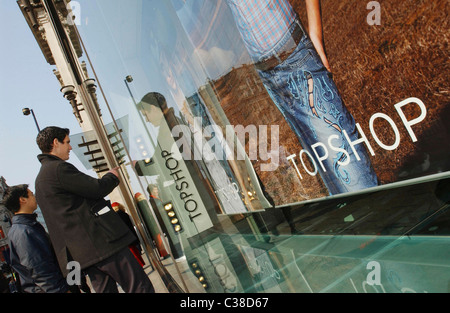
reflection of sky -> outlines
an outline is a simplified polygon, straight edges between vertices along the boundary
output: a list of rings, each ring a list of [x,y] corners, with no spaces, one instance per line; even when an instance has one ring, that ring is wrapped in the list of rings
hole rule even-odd
[[[238,66],[238,58],[245,50],[231,14],[224,0],[211,1],[205,0],[186,1],[182,0],[161,1],[151,0],[135,0],[131,1],[113,0],[102,0],[88,1],[81,1],[82,13],[82,21],[89,21],[88,25],[81,25],[80,29],[87,29],[82,35],[87,38],[88,45],[94,45],[92,50],[98,52],[94,65],[107,62],[101,72],[113,70],[111,64],[115,67],[122,65],[126,70],[120,75],[132,74],[136,84],[145,82],[146,90],[135,97],[140,98],[148,91],[157,91],[163,93],[166,83],[161,77],[160,54],[182,56],[188,66],[184,70],[191,72],[187,74],[179,73],[180,85],[191,94],[209,79],[215,79],[230,71],[233,66]],[[184,81],[189,77],[192,81]],[[106,75],[110,77],[115,75]]]
[[[163,85],[154,83],[162,80],[154,78],[151,74],[158,73],[157,68],[150,62],[146,61],[152,59],[148,52],[144,56],[142,46],[144,44],[142,32],[142,1],[103,0],[89,1],[81,1],[82,12],[81,23],[78,28],[86,47],[115,119],[125,116],[129,117],[131,127],[127,127],[127,134],[121,134],[128,137],[134,143],[130,145],[131,159],[141,159],[141,152],[134,142],[135,138],[141,136],[148,141],[150,136],[156,138],[154,129],[148,124],[144,129],[139,113],[134,107],[134,103],[126,87],[124,80],[127,75],[132,75],[133,81],[129,86],[137,103],[147,92],[162,89]],[[104,113],[108,112],[98,89],[99,102]],[[110,122],[109,114],[103,114],[103,118],[106,124]],[[92,69],[88,69],[89,75],[93,75]],[[151,147],[151,142],[146,142]]]
[[[209,79],[215,79],[228,72],[234,66],[238,66],[238,57],[245,51],[231,13],[223,0],[212,1],[206,0],[185,1],[181,0],[162,1],[156,0],[132,0],[128,1],[118,0],[80,0],[82,24],[78,27],[89,54],[116,119],[126,115],[130,115],[130,138],[135,138],[135,133],[155,132],[152,126],[145,123],[146,131],[137,127],[140,123],[140,114],[132,108],[134,104],[124,84],[124,77],[131,74],[134,80],[129,85],[137,103],[148,92],[156,91],[166,96],[169,106],[175,109],[175,114],[179,117],[179,107],[171,101],[169,87],[165,78],[164,68],[171,66],[175,67],[174,75],[179,87],[187,97],[193,94]],[[163,59],[168,59],[169,65],[160,64]]]
[[[238,61],[239,57],[245,49],[240,39],[240,35],[237,31],[233,17],[224,0],[211,1],[205,0],[188,1],[178,0],[171,0],[177,10],[177,15],[186,33],[196,50],[195,52],[202,62],[210,79],[215,79],[228,72]]]

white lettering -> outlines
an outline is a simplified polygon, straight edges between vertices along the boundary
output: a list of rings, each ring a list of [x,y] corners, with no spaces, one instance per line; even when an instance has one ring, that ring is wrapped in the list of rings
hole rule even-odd
[[[378,261],[372,261],[367,264],[366,269],[371,269],[372,271],[368,273],[367,277],[366,278],[367,284],[371,285],[369,286],[377,285],[381,285],[381,267]]]
[[[303,179],[303,178],[300,172],[294,159],[296,156],[296,154],[293,154],[289,156],[288,155],[287,160],[292,162],[296,170],[298,175],[301,178],[299,179]]]
[[[367,147],[373,157],[375,154],[368,140],[359,123],[356,123],[356,129],[357,127],[359,133],[361,136],[361,138],[352,142],[349,137],[346,131],[344,129],[343,132],[345,137],[354,153],[358,161],[360,161],[360,159],[359,155],[355,149],[354,146],[363,142],[365,142]]]
[[[369,124],[370,130],[372,134],[372,135],[379,146],[386,150],[392,150],[396,149],[399,145],[400,141],[400,134],[398,129],[394,122],[390,117],[385,114],[381,113],[375,113],[371,118]],[[374,120],[378,118],[382,118],[386,120],[391,126],[394,131],[395,135],[395,143],[390,146],[384,144],[378,137],[375,132],[374,127]]]
[[[328,151],[326,147],[323,143],[319,142],[318,142],[310,147],[312,148],[312,149],[324,172],[326,172],[326,170],[322,162],[322,161],[327,159],[329,154],[328,155]],[[316,152],[316,147],[319,147],[317,146],[321,146],[325,152],[323,156],[321,158],[319,155],[317,151]]]
[[[426,116],[427,112],[426,108],[424,104],[420,99],[413,97],[412,97],[398,103],[394,105],[406,128],[413,142],[417,141],[415,134],[412,129],[411,126],[416,124],[424,120]],[[415,103],[420,107],[421,111],[421,112],[420,116],[410,121],[408,121],[406,117],[401,108],[410,103]]]
[[[279,125],[271,125],[271,139],[270,143],[271,145],[271,149],[268,153],[268,144],[267,125],[259,125],[259,143],[258,141],[259,148],[259,156],[261,160],[266,161],[270,158],[271,162],[269,164],[261,163],[261,171],[273,171],[277,169],[279,165]]]
[[[342,161],[338,160],[337,163],[342,166],[345,166],[349,164],[350,162],[350,156],[348,152],[344,149],[339,147],[334,147],[331,142],[334,139],[339,139],[339,136],[337,135],[331,135],[328,139],[328,144],[329,146],[332,150],[337,152],[341,152],[346,155],[345,161]]]
[[[313,158],[311,154],[307,151],[305,150],[301,150],[299,156],[300,159],[304,169],[309,175],[314,176],[318,173],[318,169],[316,163]],[[305,164],[302,156],[305,152],[306,153],[310,159],[313,164],[314,168],[315,168],[314,172],[311,172],[307,167]]]
[[[79,262],[75,261],[71,261],[67,263],[66,268],[66,269],[70,270],[66,278],[66,281],[69,286],[76,285],[81,285],[81,267]]]
[[[379,2],[377,1],[370,1],[367,5],[367,10],[372,10],[367,16],[367,20],[366,18],[367,23],[371,26],[376,25],[381,25],[381,7]]]
[[[382,149],[390,151],[397,149],[400,144],[401,138],[399,129],[392,118],[386,114],[378,112],[372,115],[369,121],[369,125],[370,133],[375,141]],[[411,126],[418,124],[423,121],[427,114],[426,106],[420,99],[412,97],[395,104],[395,108],[399,115],[405,128],[408,132],[413,142],[417,142],[417,138]],[[323,161],[330,157],[326,145],[321,142],[317,142],[310,147],[314,154],[315,158],[306,150],[301,150],[298,157],[300,158],[304,169],[309,175],[314,176],[318,173],[316,161],[318,161],[323,171],[326,171]],[[364,143],[373,157],[375,153],[366,135],[362,129],[359,123],[356,123],[356,128],[359,134],[360,138],[352,142],[345,130],[343,130],[344,137],[354,154],[357,162],[361,160],[355,147],[358,144]],[[386,120],[390,125],[394,133],[394,142],[389,145],[382,141],[377,134],[375,127],[375,121],[380,118]],[[355,160],[351,160],[349,152],[341,147],[335,147],[331,141],[339,139],[339,135],[330,135],[327,141],[328,146],[331,150],[345,154],[346,158],[342,158],[336,162],[343,166],[348,165],[351,161],[355,162]],[[419,116],[410,120],[409,121],[402,109],[405,106],[412,103],[418,105],[421,111]],[[291,154],[286,159],[292,163],[300,179],[303,179],[295,159],[296,154]],[[306,153],[314,165],[314,171],[309,170],[306,166],[302,157]],[[321,147],[322,153],[319,153],[318,147]]]

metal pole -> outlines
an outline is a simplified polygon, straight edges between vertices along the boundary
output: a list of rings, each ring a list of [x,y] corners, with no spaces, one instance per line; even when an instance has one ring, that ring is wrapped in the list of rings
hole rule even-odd
[[[38,132],[40,132],[40,128],[39,126],[33,110],[34,109],[30,109],[31,112],[35,123],[37,128]]]
[[[125,84],[130,95],[133,101],[136,107],[137,104],[134,97],[128,84],[129,81],[130,83],[132,80],[131,75],[128,75],[124,80]],[[129,80],[130,78],[130,81]]]

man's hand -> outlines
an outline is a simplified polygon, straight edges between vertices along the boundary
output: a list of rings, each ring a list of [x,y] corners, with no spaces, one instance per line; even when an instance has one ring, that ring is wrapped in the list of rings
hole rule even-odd
[[[116,167],[111,169],[107,172],[110,173],[114,174],[118,179],[119,177],[119,171],[118,173],[119,167]]]

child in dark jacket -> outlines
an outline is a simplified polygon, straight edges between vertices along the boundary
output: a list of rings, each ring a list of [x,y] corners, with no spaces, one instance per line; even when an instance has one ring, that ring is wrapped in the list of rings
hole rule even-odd
[[[28,293],[64,293],[69,291],[69,287],[61,272],[58,264],[47,233],[42,225],[36,220],[37,216],[34,212],[37,208],[37,203],[34,195],[28,188],[27,184],[10,187],[6,192],[3,201],[7,209],[11,211],[14,215],[12,219],[12,225],[8,233],[10,241],[10,263],[12,267],[19,275],[21,283],[22,291]]]

